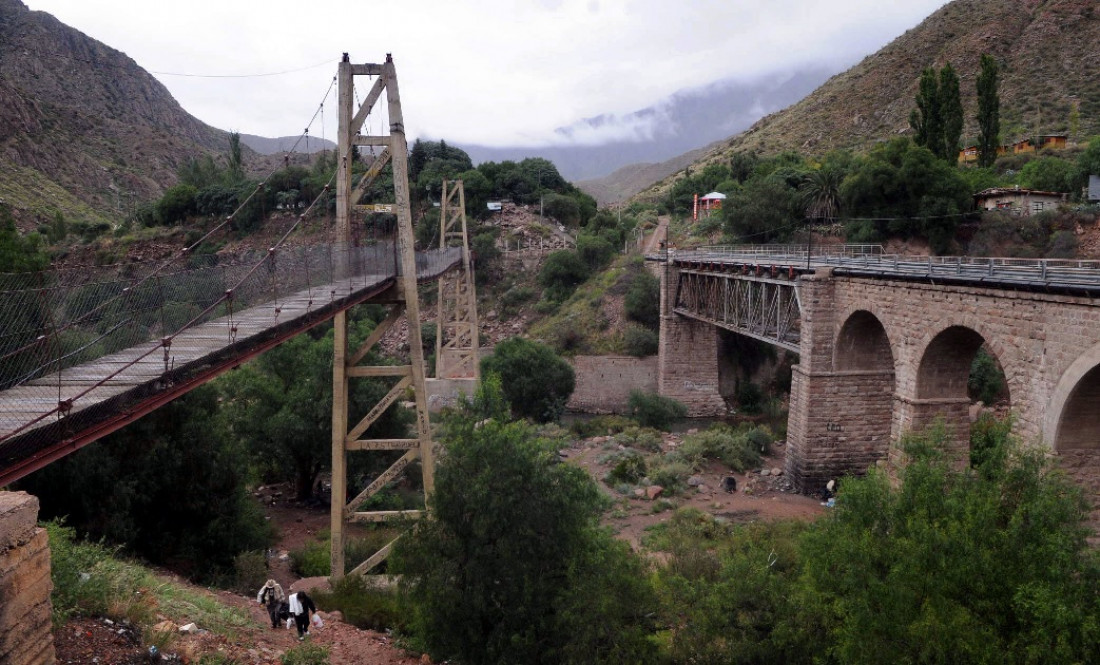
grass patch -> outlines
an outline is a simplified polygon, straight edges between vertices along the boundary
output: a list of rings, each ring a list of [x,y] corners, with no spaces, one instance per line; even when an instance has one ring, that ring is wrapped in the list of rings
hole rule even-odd
[[[49,534],[51,553],[52,600],[54,625],[59,626],[72,616],[103,616],[118,621],[128,621],[142,629],[143,633],[162,615],[177,623],[193,622],[206,629],[234,640],[237,630],[252,623],[247,612],[224,605],[208,594],[194,590],[154,573],[140,564],[120,559],[118,548],[78,540],[73,528],[64,526],[59,520],[44,524]]]

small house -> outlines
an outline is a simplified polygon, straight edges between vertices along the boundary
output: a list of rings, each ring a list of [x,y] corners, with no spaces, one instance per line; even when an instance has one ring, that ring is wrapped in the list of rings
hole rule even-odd
[[[1061,203],[1067,200],[1067,194],[1064,193],[1015,188],[992,188],[984,190],[974,196],[976,207],[983,210],[1002,210],[1018,216],[1028,216],[1048,210],[1054,210]]]
[[[711,211],[720,211],[722,207],[722,203],[727,197],[725,194],[715,191],[700,197],[700,207],[708,217]]]

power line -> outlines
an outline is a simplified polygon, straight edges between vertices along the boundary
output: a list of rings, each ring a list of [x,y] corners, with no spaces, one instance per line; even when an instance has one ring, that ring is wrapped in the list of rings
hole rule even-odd
[[[256,78],[277,76],[306,71],[331,64],[331,59],[326,60],[309,66],[293,69],[275,72],[244,74],[204,74],[186,73],[168,72],[149,70],[145,70],[152,74],[170,76],[197,78]]]
[[[145,69],[124,53],[115,51],[111,56],[115,54],[129,61],[121,63],[110,61],[116,58],[106,57],[94,59],[80,57],[49,50],[45,50],[36,46],[24,50],[40,59],[46,55],[100,67],[111,67],[132,72],[135,67],[148,74],[195,78],[259,78],[283,75],[311,70],[332,63],[332,59],[327,59],[321,62],[298,68],[274,72],[239,74],[219,74],[189,73],[158,71]]]

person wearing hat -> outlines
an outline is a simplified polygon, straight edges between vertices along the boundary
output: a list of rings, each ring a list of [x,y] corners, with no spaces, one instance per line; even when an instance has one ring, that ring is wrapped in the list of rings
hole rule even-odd
[[[257,595],[257,602],[262,605],[266,605],[271,620],[272,628],[277,628],[279,623],[279,613],[281,604],[285,601],[285,595],[283,589],[274,579],[268,579]]]

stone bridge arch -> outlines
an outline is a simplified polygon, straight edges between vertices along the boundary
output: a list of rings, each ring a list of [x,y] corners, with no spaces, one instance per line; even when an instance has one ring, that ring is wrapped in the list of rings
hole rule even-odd
[[[881,315],[875,311],[873,306],[849,309],[841,318],[842,322],[833,345],[833,367],[835,371],[864,371],[873,370],[895,372],[895,353]]]
[[[970,400],[968,387],[972,364],[980,349],[986,347],[998,363],[1004,375],[1010,407],[1013,403],[1017,360],[1013,354],[992,331],[972,317],[953,317],[942,321],[920,336],[912,346],[912,353],[908,366],[908,377],[898,395],[899,406],[893,437],[895,441],[906,431],[922,429],[942,418],[947,428],[949,445],[961,455],[969,450],[970,426]]]
[[[1047,405],[1042,432],[1043,440],[1057,452],[1062,453],[1071,450],[1100,450],[1100,342],[1082,353],[1063,373],[1055,386]]]

